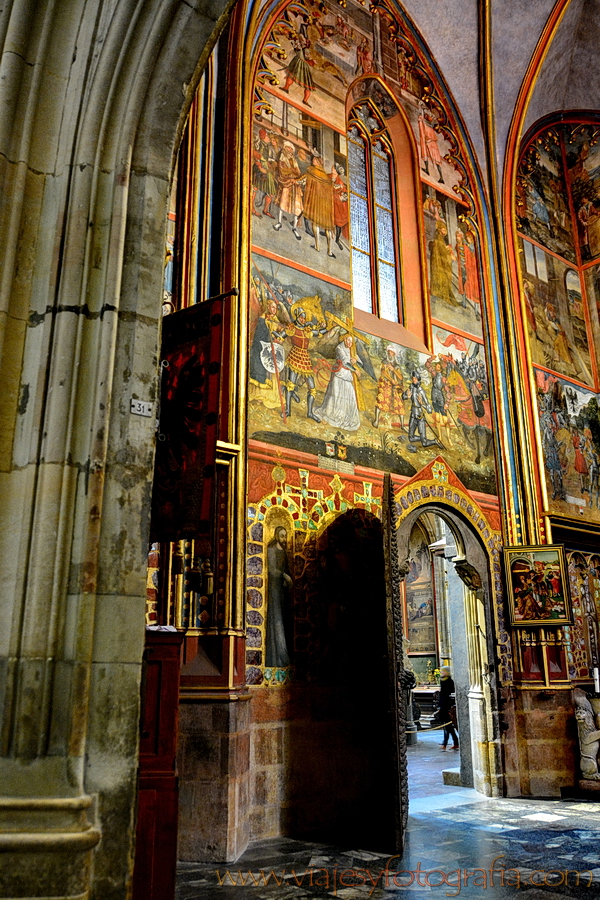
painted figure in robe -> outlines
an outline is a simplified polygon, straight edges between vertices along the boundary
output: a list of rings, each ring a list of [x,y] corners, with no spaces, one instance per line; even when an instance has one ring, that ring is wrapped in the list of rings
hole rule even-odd
[[[552,341],[552,351],[549,363],[552,368],[558,367],[557,371],[561,371],[563,367],[561,363],[565,365],[567,369],[566,374],[573,374],[577,371],[569,346],[569,341],[560,321],[555,305],[547,301],[544,309],[547,325]]]
[[[481,318],[481,302],[478,265],[475,247],[475,240],[472,232],[468,231],[466,235],[465,248],[466,280],[464,288],[465,302],[470,303],[475,312],[477,320]]]
[[[336,359],[322,404],[314,410],[318,416],[327,423],[344,431],[356,431],[361,425],[355,384],[359,376],[357,369],[357,358],[353,356],[351,352],[353,341],[352,335],[347,334],[336,348]]]
[[[267,600],[266,645],[265,662],[267,666],[276,667],[282,667],[290,665],[290,655],[288,647],[289,620],[290,616],[289,601],[289,590],[293,584],[289,569],[287,555],[287,530],[280,526],[275,529],[274,537],[267,546]]]
[[[452,269],[453,251],[446,241],[447,229],[445,221],[437,220],[434,238],[430,243],[430,258],[431,294],[452,306],[459,306],[454,294],[452,281],[453,275]]]
[[[374,70],[373,56],[368,43],[367,38],[363,38],[356,51],[356,68],[355,73],[357,76],[369,74]]]
[[[307,168],[303,213],[304,217],[311,223],[315,241],[314,249],[319,250],[319,237],[321,229],[325,231],[327,242],[327,252],[329,257],[334,257],[332,250],[332,243],[335,230],[335,215],[334,186],[330,176],[324,169],[321,157],[314,155],[312,161],[312,165]]]
[[[348,189],[344,178],[345,172],[343,166],[333,164],[331,172],[331,177],[333,185],[334,195],[334,207],[335,241],[339,248],[343,250],[345,246],[340,238],[349,239],[349,216]]]
[[[282,214],[285,213],[292,217],[292,231],[297,240],[301,240],[301,236],[297,228],[298,220],[302,212],[303,203],[302,188],[303,177],[295,155],[295,146],[289,141],[285,141],[279,156],[277,167],[277,176],[278,188],[275,203],[279,207],[278,220],[272,227],[276,230],[280,230],[282,226]]]
[[[426,174],[430,175],[429,166],[430,161],[436,166],[439,175],[438,182],[444,184],[444,180],[441,167],[442,159],[438,144],[438,134],[433,126],[431,113],[422,108],[418,118],[420,152],[423,163],[423,167]]]

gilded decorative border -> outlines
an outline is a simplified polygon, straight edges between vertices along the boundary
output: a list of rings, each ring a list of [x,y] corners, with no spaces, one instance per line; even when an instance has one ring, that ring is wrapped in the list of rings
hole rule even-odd
[[[265,684],[272,687],[283,686],[293,680],[293,666],[282,668],[269,667],[264,664],[266,637],[266,558],[267,536],[264,530],[271,518],[281,524],[285,519],[294,533],[303,535],[303,544],[293,559],[300,558],[306,545],[304,538],[318,539],[325,529],[339,516],[353,509],[361,508],[381,519],[383,499],[374,495],[374,482],[362,481],[362,492],[353,490],[353,503],[341,496],[348,487],[336,472],[329,483],[330,493],[310,487],[310,471],[301,467],[289,467],[299,475],[299,485],[292,485],[287,482],[289,470],[278,464],[271,471],[274,487],[257,502],[248,504],[247,524],[248,528],[248,551],[246,585],[247,599],[247,652],[252,660],[254,652],[262,654],[260,662],[246,662],[247,684]]]
[[[503,600],[503,590],[501,568],[502,537],[500,531],[495,530],[479,506],[467,492],[457,485],[449,482],[449,471],[443,462],[439,461],[432,465],[433,478],[416,481],[412,480],[394,491],[395,509],[395,523],[397,529],[407,516],[416,508],[437,503],[451,507],[467,520],[475,533],[479,535],[490,561],[490,580],[499,660],[499,676],[502,684],[512,681],[512,652],[510,638],[506,628]]]

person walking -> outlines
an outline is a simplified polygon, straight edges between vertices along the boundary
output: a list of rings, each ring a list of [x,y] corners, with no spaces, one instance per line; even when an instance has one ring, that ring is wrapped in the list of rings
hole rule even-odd
[[[451,675],[451,670],[449,666],[442,666],[440,669],[440,696],[439,719],[444,723],[444,734],[441,749],[446,752],[449,738],[452,737],[453,743],[452,750],[459,751],[459,739],[453,722],[451,718],[450,711],[455,704],[455,685]]]

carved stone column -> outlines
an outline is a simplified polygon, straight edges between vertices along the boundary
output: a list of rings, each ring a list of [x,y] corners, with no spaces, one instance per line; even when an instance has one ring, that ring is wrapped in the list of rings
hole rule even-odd
[[[143,646],[149,486],[152,475],[154,419],[131,415],[132,398],[154,403],[167,196],[178,127],[193,93],[198,62],[226,4],[217,1],[208,12],[199,4],[164,0],[122,0],[118,3],[11,0],[3,6],[0,41],[0,175],[3,184],[0,211],[0,485],[1,505],[0,553],[3,563],[0,649],[1,761],[0,805],[1,897],[123,900],[131,871],[137,760],[140,670]]]

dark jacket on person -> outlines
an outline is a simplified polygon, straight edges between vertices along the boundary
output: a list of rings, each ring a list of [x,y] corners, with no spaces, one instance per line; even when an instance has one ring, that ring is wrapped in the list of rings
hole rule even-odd
[[[440,697],[439,714],[448,717],[450,709],[455,703],[455,698],[452,696],[455,692],[455,685],[451,676],[442,677],[440,683]]]

